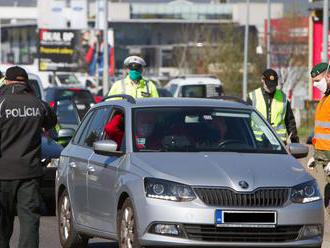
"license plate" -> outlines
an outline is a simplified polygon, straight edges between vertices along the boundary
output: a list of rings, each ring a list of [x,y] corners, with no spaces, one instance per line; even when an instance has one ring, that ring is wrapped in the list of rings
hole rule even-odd
[[[215,212],[215,224],[218,226],[242,227],[274,227],[277,222],[277,213],[274,211],[234,211],[217,209]]]

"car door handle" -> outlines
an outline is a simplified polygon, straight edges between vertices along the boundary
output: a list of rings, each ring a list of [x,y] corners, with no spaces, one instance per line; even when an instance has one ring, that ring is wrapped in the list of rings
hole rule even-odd
[[[78,165],[74,162],[70,162],[70,164],[69,164],[71,168],[76,168],[77,166]]]
[[[87,168],[89,174],[90,173],[94,173],[95,172],[95,168],[92,166],[90,166]]]

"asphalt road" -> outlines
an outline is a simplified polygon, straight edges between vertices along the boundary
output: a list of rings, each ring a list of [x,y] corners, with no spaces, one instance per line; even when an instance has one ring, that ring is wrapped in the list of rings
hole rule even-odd
[[[57,223],[56,217],[41,217],[40,236],[40,248],[59,248],[60,246],[59,240],[58,236]],[[88,247],[95,248],[117,248],[117,243],[101,239],[91,239]],[[325,231],[324,242],[322,248],[330,248],[330,217],[326,215],[325,222]],[[325,183],[322,170],[318,169],[310,172],[318,181],[321,189],[325,189],[324,188]],[[17,247],[18,242],[19,228],[19,224],[16,218],[15,228],[14,233],[12,238],[11,247]],[[306,164],[307,158],[300,161],[302,164]]]

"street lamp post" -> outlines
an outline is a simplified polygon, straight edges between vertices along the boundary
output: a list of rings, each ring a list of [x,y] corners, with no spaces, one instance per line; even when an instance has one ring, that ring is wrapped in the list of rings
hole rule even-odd
[[[104,95],[108,93],[109,89],[109,82],[108,78],[109,68],[109,58],[108,39],[108,0],[104,0],[104,22],[103,41],[103,65],[103,93]]]
[[[249,38],[248,40],[249,28],[249,23],[250,5],[250,0],[246,0],[246,19],[245,28],[244,47],[244,62],[243,81],[243,100],[247,101],[247,92],[248,74],[248,47]]]
[[[323,13],[323,46],[322,61],[328,63],[328,38],[329,22],[329,18],[328,13],[329,5],[328,0],[324,0]]]
[[[267,68],[270,68],[271,66],[271,4],[270,0],[267,0],[268,15],[267,26]]]

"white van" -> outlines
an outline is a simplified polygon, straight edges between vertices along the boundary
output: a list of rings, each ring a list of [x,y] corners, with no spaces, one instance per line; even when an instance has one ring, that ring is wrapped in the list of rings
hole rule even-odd
[[[196,74],[196,75],[181,76],[171,80],[170,79],[169,83],[164,87],[172,93],[173,97],[185,97],[202,98],[206,98],[215,97],[223,95],[223,90],[221,81],[217,77],[210,75],[200,75]]]

